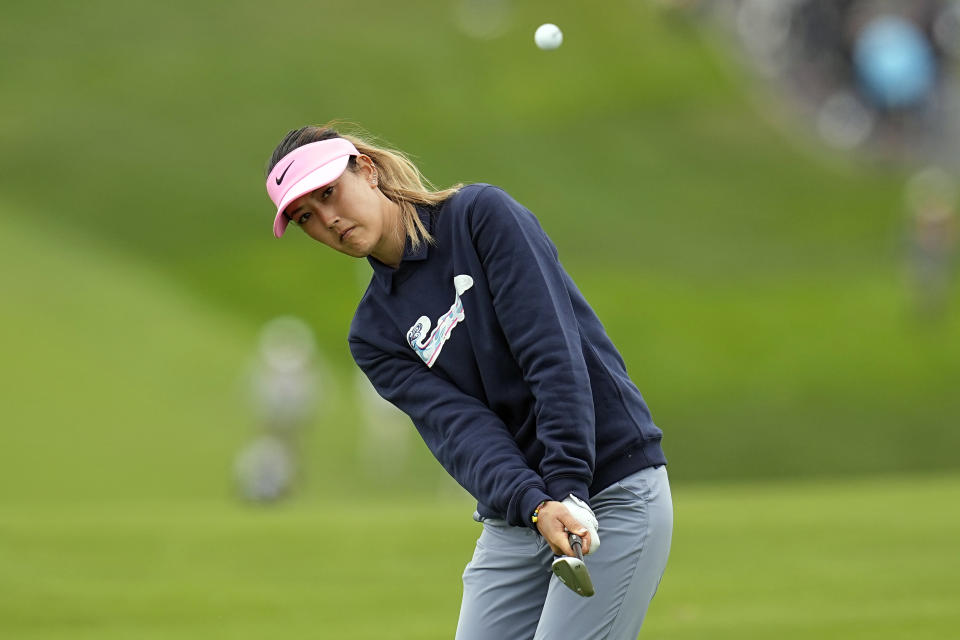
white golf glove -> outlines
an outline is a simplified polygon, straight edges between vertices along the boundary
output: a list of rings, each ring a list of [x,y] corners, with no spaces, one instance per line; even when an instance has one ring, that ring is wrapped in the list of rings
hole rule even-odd
[[[589,531],[591,542],[589,552],[584,555],[592,554],[598,550],[600,545],[600,540],[598,534],[598,522],[596,517],[590,507],[584,502],[572,494],[571,494],[561,502],[567,508],[571,515]]]

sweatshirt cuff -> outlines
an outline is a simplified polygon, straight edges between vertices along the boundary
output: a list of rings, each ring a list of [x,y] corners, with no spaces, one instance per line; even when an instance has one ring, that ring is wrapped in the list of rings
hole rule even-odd
[[[547,491],[554,501],[563,501],[568,495],[572,494],[579,498],[589,505],[589,500],[590,496],[587,483],[579,477],[558,477],[552,479],[546,480]]]
[[[532,520],[533,513],[540,503],[546,501],[550,501],[552,498],[540,488],[530,488],[524,495],[520,502],[522,523],[536,531],[536,525]]]

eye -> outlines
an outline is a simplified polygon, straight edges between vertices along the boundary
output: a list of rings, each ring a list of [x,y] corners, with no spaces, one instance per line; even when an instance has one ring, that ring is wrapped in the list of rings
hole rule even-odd
[[[334,191],[334,187],[332,186],[328,186],[323,192],[321,197],[324,199],[328,198],[333,192]]]
[[[297,224],[302,226],[306,221],[310,218],[311,214],[310,212],[306,212],[301,215],[297,221]]]

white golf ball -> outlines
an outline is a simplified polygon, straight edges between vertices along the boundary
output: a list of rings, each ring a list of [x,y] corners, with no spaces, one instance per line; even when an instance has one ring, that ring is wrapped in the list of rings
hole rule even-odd
[[[537,28],[534,39],[537,46],[542,50],[553,50],[558,48],[562,43],[563,39],[563,35],[560,29],[554,24],[550,23],[546,23]]]

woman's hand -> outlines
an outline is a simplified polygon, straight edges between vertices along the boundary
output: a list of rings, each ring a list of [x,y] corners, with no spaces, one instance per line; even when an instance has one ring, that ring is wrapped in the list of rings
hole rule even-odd
[[[592,541],[589,530],[573,517],[565,505],[557,501],[548,501],[539,509],[536,525],[540,533],[556,555],[576,556],[569,543],[568,532],[574,533],[582,538],[582,549],[585,556],[589,551]]]

